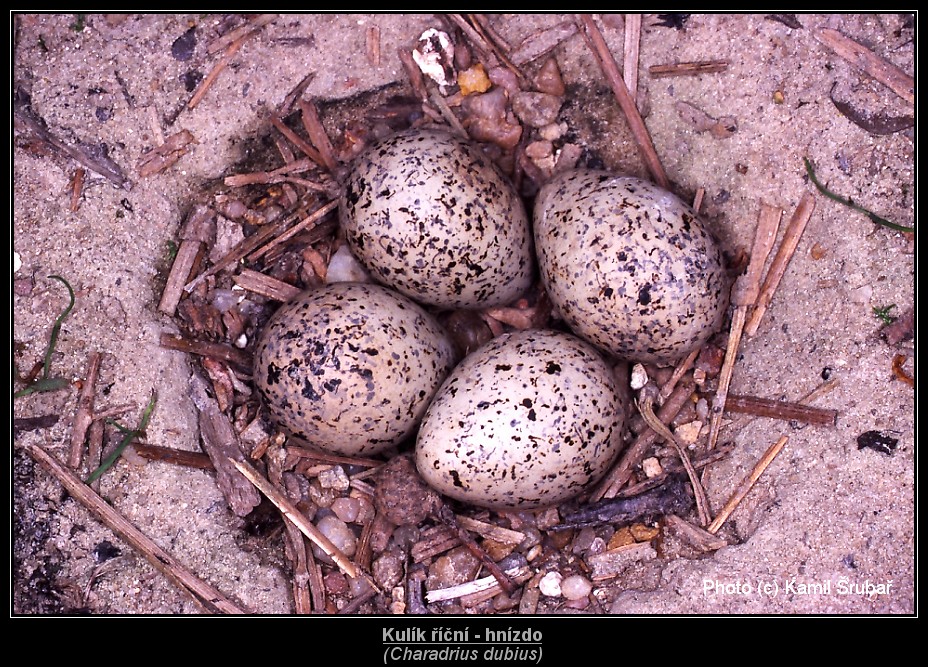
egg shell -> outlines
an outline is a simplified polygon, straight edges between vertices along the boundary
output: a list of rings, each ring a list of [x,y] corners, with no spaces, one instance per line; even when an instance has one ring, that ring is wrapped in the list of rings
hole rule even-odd
[[[444,130],[434,129],[413,129],[389,137],[371,146],[354,164],[342,188],[339,205],[340,220],[352,251],[376,280],[420,302],[445,308],[479,308],[509,303],[519,297],[531,284],[534,268],[531,230],[524,204],[508,179],[477,146]]]
[[[435,396],[420,427],[416,445],[416,466],[427,483],[444,495],[470,504],[497,509],[530,509],[557,504],[586,490],[603,476],[619,454],[625,412],[611,368],[596,349],[571,334],[545,330],[530,330],[500,335],[465,358],[448,377]]]
[[[537,196],[533,213],[537,255],[542,280],[551,299],[574,333],[618,356],[639,361],[672,363],[703,344],[720,326],[727,308],[729,288],[721,249],[691,208],[673,194],[646,181],[595,170],[576,170],[559,175],[544,185]]]
[[[444,331],[429,313],[402,295],[378,285],[357,283],[336,283],[308,291],[280,307],[263,330],[255,351],[254,380],[275,423],[323,450],[351,456],[373,455],[401,442],[413,434],[432,397],[455,363],[454,351]]]

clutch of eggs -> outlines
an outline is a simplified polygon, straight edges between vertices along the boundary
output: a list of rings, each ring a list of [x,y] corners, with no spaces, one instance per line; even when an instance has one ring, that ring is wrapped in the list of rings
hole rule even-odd
[[[348,456],[370,456],[402,442],[413,434],[432,397],[455,363],[453,348],[442,327],[419,305],[383,286],[361,283],[335,283],[308,291],[280,307],[263,330],[255,351],[254,380],[274,421],[289,432],[327,451]]]
[[[477,146],[441,129],[413,129],[387,137],[368,148],[354,164],[340,193],[339,216],[352,252],[378,282],[391,287],[421,303],[444,308],[482,308],[508,303],[519,297],[532,283],[534,267],[531,232],[525,206],[510,182]]]
[[[436,394],[423,419],[416,442],[416,465],[424,480],[447,497],[494,509],[529,509],[555,505],[586,490],[603,476],[619,454],[625,411],[612,370],[594,347],[570,334],[546,330],[529,330],[499,336],[468,355],[451,373]]]

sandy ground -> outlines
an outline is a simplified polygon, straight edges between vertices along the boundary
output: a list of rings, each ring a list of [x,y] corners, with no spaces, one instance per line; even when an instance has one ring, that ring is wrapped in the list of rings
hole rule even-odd
[[[217,15],[130,15],[122,19],[63,14],[15,16],[14,82],[30,93],[33,110],[65,141],[104,145],[132,182],[127,190],[90,173],[77,211],[69,211],[69,181],[77,165],[71,160],[28,148],[26,134],[13,135],[13,246],[21,261],[11,290],[16,361],[25,369],[42,357],[55,318],[68,301],[63,286],[45,276],[64,275],[77,291],[76,306],[63,326],[52,370],[70,379],[83,377],[90,352],[103,352],[97,405],[135,404],[126,422],[134,423],[153,390],[159,400],[148,430],[149,441],[189,450],[199,449],[195,412],[187,397],[188,363],[185,355],[158,347],[159,334],[177,326],[156,311],[170,246],[189,202],[208,182],[227,174],[265,124],[263,109],[275,106],[310,70],[317,73],[306,94],[324,99],[340,98],[405,78],[395,49],[412,45],[431,17],[408,15],[282,15],[244,46],[198,107],[166,122],[189,98],[182,76],[192,69],[208,72],[216,58],[205,51],[224,17]],[[707,489],[716,509],[767,447],[784,433],[790,440],[733,521],[738,543],[700,560],[657,561],[622,591],[610,590],[608,609],[615,613],[803,613],[912,614],[915,610],[915,417],[913,389],[893,377],[892,359],[900,351],[881,340],[874,309],[894,304],[897,315],[914,303],[914,243],[901,233],[876,226],[864,216],[816,194],[816,209],[758,335],[745,341],[733,381],[733,392],[797,400],[831,376],[840,384],[817,403],[840,411],[837,427],[804,427],[762,418],[722,437],[736,446],[731,456],[712,470]],[[875,114],[897,116],[914,113],[893,92],[835,55],[814,38],[816,28],[836,28],[908,72],[914,72],[914,27],[904,15],[799,15],[800,29],[757,15],[693,15],[682,30],[655,26],[654,14],[643,17],[640,78],[647,123],[669,177],[684,194],[705,187],[708,222],[729,248],[749,248],[761,201],[791,212],[809,190],[802,159],[809,156],[830,188],[903,225],[914,225],[914,143],[912,130],[879,136],[869,133],[839,113],[828,94]],[[13,448],[13,614],[44,614],[81,608],[95,614],[196,613],[200,609],[97,522],[18,448]],[[288,613],[292,606],[282,558],[243,536],[209,473],[156,464],[139,465],[122,460],[103,479],[101,492],[114,507],[205,580],[257,614]],[[621,117],[582,39],[574,37],[555,51],[576,102],[563,112],[584,129],[608,168],[644,174]],[[78,393],[74,388],[15,400],[13,416],[60,415],[55,426],[16,434],[15,443],[37,443],[64,460]],[[140,178],[135,165],[145,150],[179,129],[188,129],[198,142],[171,170]],[[714,117],[734,116],[738,130],[726,139],[695,131],[674,106],[684,100]],[[652,64],[727,59],[725,73],[658,79],[647,74]],[[499,15],[492,22],[512,43],[564,17]],[[891,455],[857,447],[857,436],[873,429],[899,439]],[[193,25],[199,37],[191,61],[172,58],[171,44]],[[383,57],[380,67],[367,62],[365,30],[379,25]],[[96,572],[103,542],[115,544],[123,556]],[[622,51],[622,34],[606,25],[604,34],[616,54]]]

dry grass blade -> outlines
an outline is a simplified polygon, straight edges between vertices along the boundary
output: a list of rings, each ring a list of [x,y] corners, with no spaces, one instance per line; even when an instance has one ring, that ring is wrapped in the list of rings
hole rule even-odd
[[[346,575],[355,578],[362,574],[351,560],[346,556],[324,535],[280,492],[275,488],[250,465],[230,458],[230,463],[243,475],[277,507],[289,521],[296,525],[303,534],[333,560]]]
[[[781,243],[768,271],[756,300],[755,307],[744,329],[744,334],[750,337],[756,334],[763,317],[783,276],[815,207],[814,196],[810,193],[805,193],[802,198],[787,226]]]
[[[335,173],[338,168],[338,163],[334,155],[335,151],[319,117],[316,105],[312,102],[301,98],[298,102],[301,112],[303,125],[313,144],[318,151],[325,166],[330,173]]]
[[[640,35],[642,19],[641,14],[625,14],[624,44],[623,77],[631,98],[637,102]]]
[[[723,508],[707,528],[708,533],[716,534],[731,514],[737,507],[766,469],[779,453],[788,441],[787,435],[782,437],[767,450],[751,472],[736,489]]]
[[[104,500],[43,449],[36,445],[27,444],[23,447],[29,455],[54,475],[69,493],[104,524],[143,556],[149,563],[190,596],[206,610],[212,613],[244,614],[249,613],[208,584],[198,578],[171,555],[159,546],[116,511]]]
[[[73,422],[68,461],[68,466],[74,470],[80,465],[82,449],[87,436],[87,432],[93,420],[93,412],[96,382],[102,357],[99,352],[92,352],[89,358],[87,374],[82,386],[78,401],[78,405]]]
[[[757,299],[762,271],[767,258],[774,242],[782,214],[782,209],[762,203],[748,267],[745,273],[737,279],[732,290],[732,302],[735,307],[725,356],[718,381],[718,389],[713,401],[707,449],[713,449],[719,437],[725,404],[748,311]]]
[[[619,462],[608,474],[594,492],[591,498],[593,502],[606,498],[613,498],[631,477],[634,467],[639,463],[658,436],[654,430],[648,429],[639,435],[626,450]],[[665,401],[656,414],[658,419],[665,424],[669,423],[687,402],[695,389],[695,382],[691,379],[676,387],[675,391]]]
[[[901,98],[914,105],[915,87],[915,80],[893,64],[881,58],[865,47],[836,30],[826,28],[813,33],[816,38],[854,66],[862,70],[891,89]]]
[[[580,15],[583,33],[587,38],[596,59],[614,92],[617,101],[627,120],[634,139],[643,160],[656,183],[666,189],[670,189],[670,183],[654,147],[648,130],[627,87],[616,62],[601,33],[590,15]]]
[[[275,237],[262,247],[256,249],[250,254],[249,259],[253,261],[263,256],[269,251],[285,242],[302,231],[312,227],[328,214],[338,207],[338,201],[330,201],[313,212],[291,228],[285,232]]]
[[[711,60],[707,61],[684,62],[662,65],[654,65],[648,68],[649,74],[654,78],[693,75],[708,73],[719,73],[727,70],[728,66],[728,61],[722,60]]]

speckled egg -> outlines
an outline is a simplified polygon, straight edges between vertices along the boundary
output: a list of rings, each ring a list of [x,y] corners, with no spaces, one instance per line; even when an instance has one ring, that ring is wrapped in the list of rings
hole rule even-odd
[[[433,317],[412,301],[382,286],[357,283],[336,283],[308,291],[282,306],[265,326],[255,351],[254,380],[275,423],[319,448],[338,454],[354,456],[372,455],[401,442],[413,434],[437,388],[451,370],[455,360],[451,342]]]
[[[728,304],[728,285],[721,249],[690,207],[673,194],[644,180],[593,170],[579,170],[560,174],[541,188],[534,207],[534,230],[541,277],[550,297],[571,329],[587,340],[623,358],[641,361],[672,363],[703,344],[720,326]]]
[[[389,137],[371,146],[352,167],[340,195],[340,220],[352,251],[376,280],[397,290],[419,302],[446,308],[473,308],[494,306],[514,301],[530,286],[534,268],[531,232],[525,207],[511,183],[477,146],[446,131],[435,129],[413,129]]]
[[[571,334],[545,330],[531,330],[501,335],[464,358],[438,390],[421,424],[416,445],[416,466],[426,482],[444,495],[479,506],[500,509],[530,509],[557,504],[584,491],[602,477],[619,453],[625,412],[612,371],[595,348]]]

